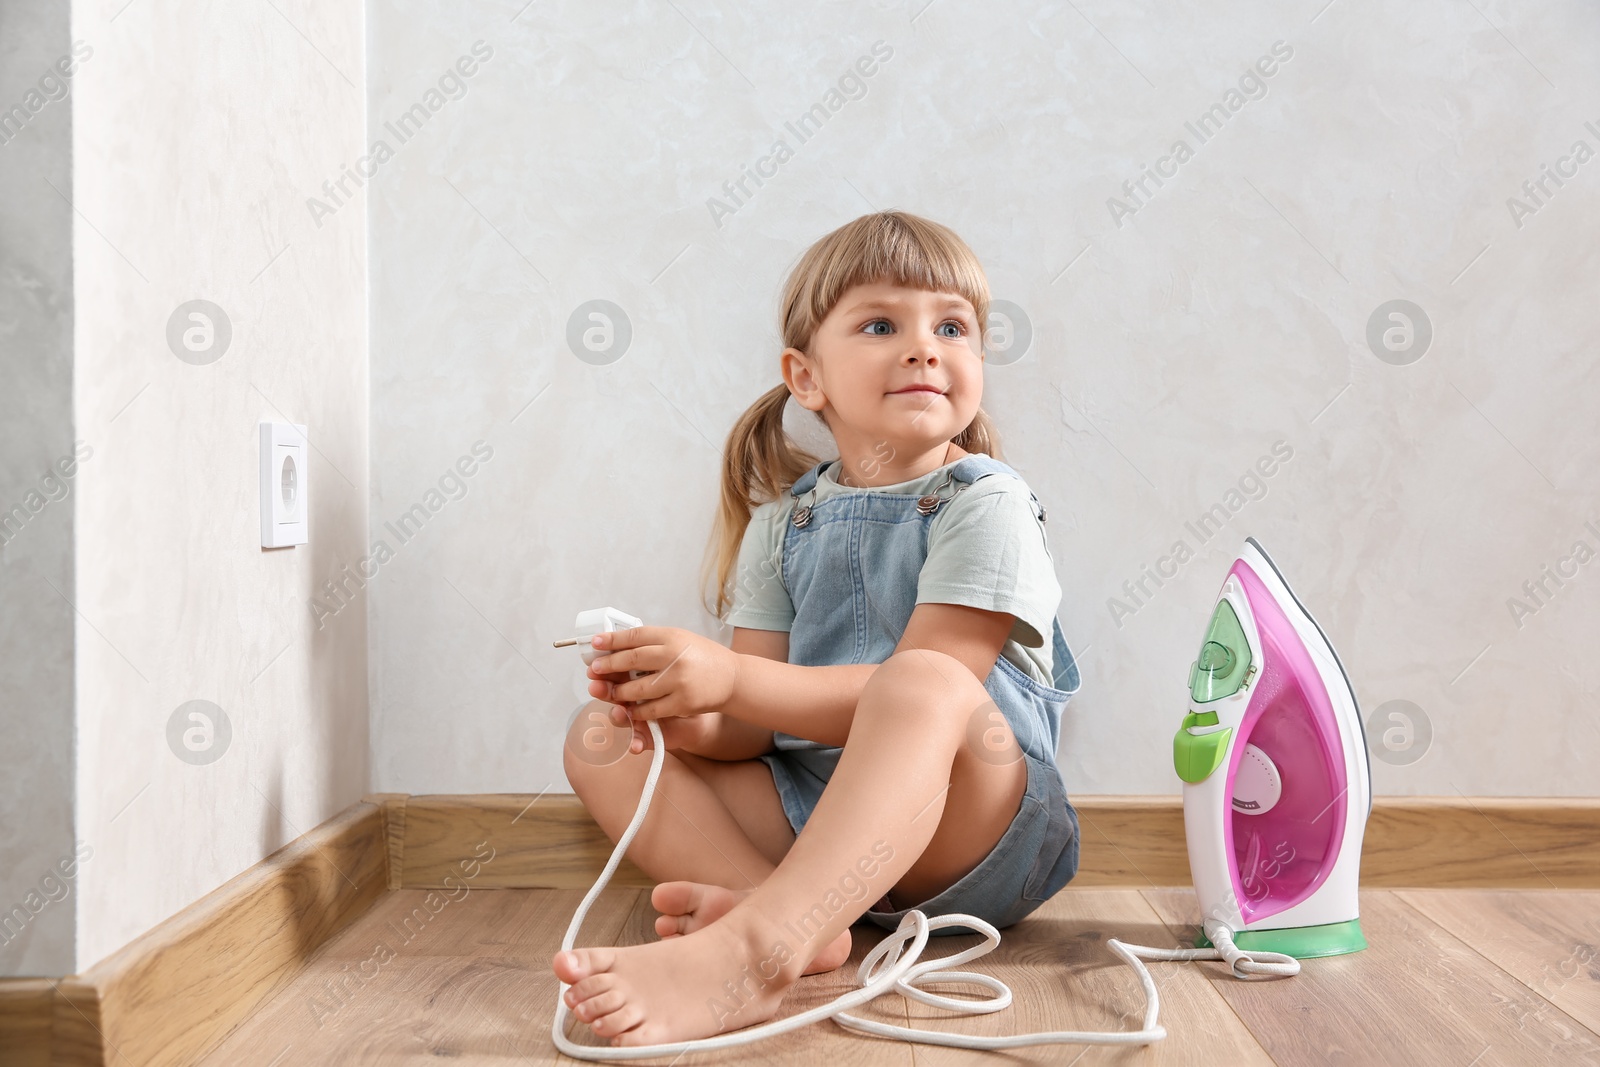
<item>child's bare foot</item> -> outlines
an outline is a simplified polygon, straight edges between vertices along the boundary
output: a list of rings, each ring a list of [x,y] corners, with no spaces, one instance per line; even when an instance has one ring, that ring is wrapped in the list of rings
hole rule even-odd
[[[689,881],[670,881],[660,883],[652,890],[651,903],[662,914],[656,919],[655,930],[665,940],[691,933],[712,923],[723,916],[752,890],[733,890],[720,886]],[[801,973],[808,975],[834,970],[848,960],[853,945],[850,932],[847,928],[830,944],[823,948]],[[792,946],[798,954],[804,955],[804,946]]]
[[[551,962],[556,976],[572,986],[563,996],[570,1010],[599,1036],[618,1046],[648,1045],[707,1037],[772,1020],[789,986],[799,977],[792,945],[758,935],[748,921],[728,920],[668,940],[627,947],[597,947],[558,952]]]

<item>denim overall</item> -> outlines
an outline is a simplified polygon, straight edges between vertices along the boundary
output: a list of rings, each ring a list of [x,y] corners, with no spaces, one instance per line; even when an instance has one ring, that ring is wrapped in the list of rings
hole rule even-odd
[[[781,576],[796,612],[789,638],[788,662],[810,666],[884,662],[895,650],[914,609],[920,571],[926,559],[929,527],[939,508],[977,479],[996,474],[1020,477],[1011,466],[976,452],[953,464],[949,488],[934,501],[914,495],[858,490],[835,495],[794,509],[784,531]],[[931,917],[956,912],[977,915],[999,928],[1020,920],[1058,892],[1076,873],[1079,855],[1078,816],[1068,799],[1056,757],[1064,706],[1080,686],[1080,675],[1057,620],[1052,620],[1053,686],[1046,686],[1000,655],[983,686],[1005,717],[1027,762],[1027,786],[1015,818],[989,855],[957,883],[915,907]],[[760,757],[770,767],[783,807],[796,833],[806,824],[843,750],[775,731],[775,752]],[[837,460],[818,463],[789,489],[799,506],[825,467]],[[864,918],[892,930],[911,908],[891,912],[867,911]],[[967,933],[970,928],[951,926],[932,931],[933,935]],[[1038,520],[1044,522],[1045,510],[1030,491]]]

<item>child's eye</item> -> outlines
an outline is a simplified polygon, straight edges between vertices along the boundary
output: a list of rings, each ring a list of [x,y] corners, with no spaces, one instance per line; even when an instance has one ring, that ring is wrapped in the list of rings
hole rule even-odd
[[[944,337],[955,338],[963,336],[966,332],[966,325],[959,320],[951,319],[944,322],[937,329],[942,331],[949,327],[954,332],[943,333]],[[864,325],[863,329],[881,337],[894,329],[886,319],[876,319]],[[887,328],[884,330],[876,330],[879,325]]]

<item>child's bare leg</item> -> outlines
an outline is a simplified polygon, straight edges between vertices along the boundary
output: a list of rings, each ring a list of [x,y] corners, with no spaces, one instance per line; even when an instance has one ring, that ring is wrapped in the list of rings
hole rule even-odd
[[[626,855],[659,884],[652,890],[651,903],[661,914],[655,925],[662,937],[680,936],[717,920],[773,872],[795,839],[767,767],[759,760],[719,761],[668,751],[652,804]],[[619,841],[634,816],[653,752],[628,753],[629,730],[603,730],[608,702],[596,701],[577,717],[568,738],[564,761],[568,777],[590,813],[613,842]],[[832,970],[849,958],[852,946],[847,930],[816,956],[806,974]],[[616,751],[604,748],[608,736]]]
[[[669,750],[664,759],[654,799],[626,855],[657,881],[688,879],[736,889],[752,889],[774,870],[795,838],[765,766],[758,761],[725,775],[719,784],[740,813],[738,817],[696,769],[714,761],[684,758]],[[569,731],[564,758],[566,774],[588,810],[613,842],[618,841],[634,816],[654,752],[628,753],[629,730],[605,730],[617,750],[587,748],[580,732],[603,733],[587,720],[588,708]],[[591,703],[604,722],[605,701]],[[761,793],[762,784],[752,772],[764,777],[765,797]]]
[[[774,1016],[783,995],[814,955],[863,914],[884,891],[903,882],[937,890],[951,883],[990,851],[1018,809],[1027,772],[1020,759],[1004,764],[962,751],[972,713],[990,699],[968,668],[944,653],[912,649],[893,656],[879,667],[863,690],[845,747],[828,787],[804,829],[775,871],[716,923],[679,938],[628,948],[598,948],[558,954],[552,965],[561,981],[572,983],[567,1000],[596,1033],[626,1046],[687,1039],[751,1025]],[[966,832],[941,834],[941,847],[929,849],[948,806]],[[840,894],[842,880],[862,880],[863,870],[872,870],[867,892],[854,899]]]

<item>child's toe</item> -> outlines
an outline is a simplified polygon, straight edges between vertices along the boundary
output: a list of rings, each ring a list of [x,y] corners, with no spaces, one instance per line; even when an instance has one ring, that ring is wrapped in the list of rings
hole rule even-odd
[[[682,914],[689,906],[693,883],[686,881],[679,880],[658,883],[652,891],[651,898],[652,905],[659,911],[671,915]]]
[[[614,1011],[596,1020],[591,1025],[597,1034],[626,1038],[628,1031],[643,1019],[642,1009],[637,1004],[624,1004]]]
[[[574,1012],[580,1018],[586,1020],[598,1020],[615,1012],[624,1005],[624,998],[620,990],[612,989],[597,994],[581,1003]]]
[[[573,985],[569,991],[569,1004],[575,1008],[584,1004],[593,998],[612,990],[616,985],[615,975],[602,974],[583,979]]]
[[[609,1025],[605,1033],[614,1038],[614,1045],[638,1045],[651,1043],[646,1034],[645,1028],[640,1025],[643,1018],[643,1010],[637,1005],[629,1004],[601,1020]]]
[[[562,981],[575,985],[584,978],[608,971],[615,957],[615,949],[578,949],[564,951],[556,954],[552,961],[553,970]]]

